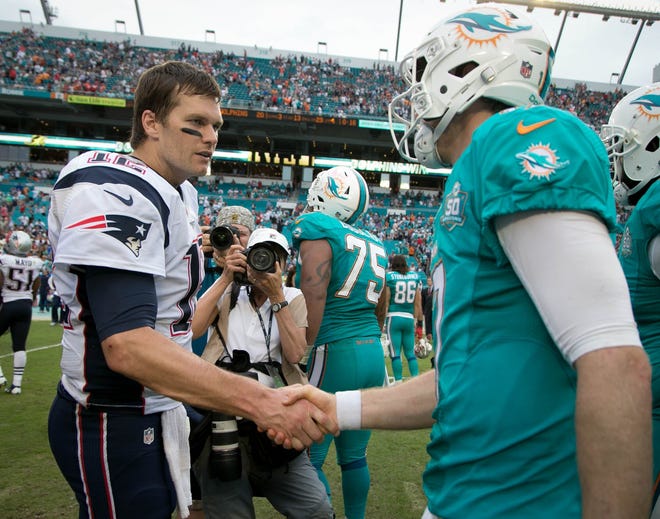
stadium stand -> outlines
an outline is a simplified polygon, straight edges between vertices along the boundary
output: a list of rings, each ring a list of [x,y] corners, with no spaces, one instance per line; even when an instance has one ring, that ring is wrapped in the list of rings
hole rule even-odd
[[[136,79],[145,68],[169,60],[182,60],[198,65],[214,75],[223,89],[225,105],[259,109],[292,111],[340,116],[368,116],[385,118],[392,95],[403,90],[403,85],[392,64],[364,68],[340,65],[331,57],[320,58],[315,56],[291,55],[269,58],[253,57],[220,51],[204,52],[182,43],[177,49],[156,49],[132,45],[130,40],[116,42],[58,38],[43,35],[25,27],[21,32],[0,33],[0,47],[4,50],[0,59],[0,86],[15,87],[66,94],[72,93],[131,99]],[[547,99],[548,104],[570,110],[592,127],[599,128],[607,119],[610,109],[627,93],[622,89],[599,91],[591,90],[583,83],[576,83],[573,88],[552,87]]]
[[[330,115],[338,117],[368,117],[385,121],[389,100],[404,88],[392,63],[354,61],[328,56],[283,55],[271,50],[250,49],[257,55],[251,56],[247,50],[226,46],[218,50],[200,49],[184,42],[174,46],[158,48],[151,37],[151,45],[114,34],[113,38],[74,37],[64,31],[56,35],[23,27],[19,30],[9,30],[10,24],[0,23],[0,89],[21,89],[28,92],[47,92],[52,96],[74,94],[131,99],[137,78],[144,69],[167,60],[183,60],[204,68],[215,76],[223,90],[222,106],[274,111]],[[418,268],[424,269],[430,261],[429,238],[432,231],[433,218],[441,199],[442,182],[433,189],[387,189],[371,183],[371,209],[359,224],[373,230],[384,240],[388,253],[406,253]],[[282,181],[281,177],[272,179],[245,177],[238,164],[233,173],[196,182],[200,195],[200,223],[209,226],[220,207],[227,203],[242,205],[254,211],[259,224],[272,225],[287,235],[289,223],[304,209],[306,185]],[[0,162],[0,229],[2,236],[16,228],[27,230],[34,236],[35,253],[45,258],[49,255],[46,233],[49,189],[62,164],[40,164],[25,162]],[[545,102],[574,113],[590,126],[597,128],[608,119],[611,109],[626,93],[626,88],[611,86],[598,90],[588,88],[586,83],[569,84],[562,80],[561,86],[553,85]],[[628,212],[620,208],[620,221],[624,222]]]

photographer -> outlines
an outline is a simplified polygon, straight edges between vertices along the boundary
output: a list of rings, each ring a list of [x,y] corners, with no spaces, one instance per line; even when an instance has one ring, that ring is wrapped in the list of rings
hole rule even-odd
[[[253,378],[270,387],[307,382],[298,365],[306,347],[307,312],[304,297],[299,289],[283,286],[282,273],[288,254],[287,239],[274,229],[258,228],[250,235],[246,250],[236,234],[232,235],[233,243],[224,253],[214,246],[214,258],[223,263],[223,273],[199,301],[192,325],[194,336],[202,335],[211,325],[212,333],[202,357],[225,369]],[[207,518],[254,518],[253,496],[265,496],[277,511],[289,518],[332,518],[333,512],[324,488],[310,462],[306,452],[288,451],[271,443],[252,421],[226,415],[211,414],[212,428],[194,467],[202,492],[203,509]]]

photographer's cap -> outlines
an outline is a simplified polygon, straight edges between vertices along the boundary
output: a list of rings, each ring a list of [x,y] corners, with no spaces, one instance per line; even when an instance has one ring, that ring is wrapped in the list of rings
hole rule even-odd
[[[276,230],[272,228],[261,227],[253,231],[249,239],[247,247],[250,248],[257,244],[269,242],[279,245],[283,250],[286,256],[288,256],[289,250],[289,245],[286,237]]]
[[[242,225],[248,228],[250,232],[254,231],[255,225],[255,219],[252,213],[247,208],[240,206],[225,206],[220,210],[216,219],[215,226],[230,225],[236,225],[234,224]]]

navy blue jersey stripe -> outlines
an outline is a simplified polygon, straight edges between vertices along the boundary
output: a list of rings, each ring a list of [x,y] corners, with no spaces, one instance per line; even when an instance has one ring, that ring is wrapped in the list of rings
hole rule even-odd
[[[120,407],[144,412],[144,402],[143,393],[144,387],[140,383],[110,369],[107,364],[96,328],[96,324],[91,311],[88,295],[86,278],[84,267],[79,269],[74,267],[73,271],[79,276],[76,289],[76,296],[81,306],[80,313],[77,317],[84,325],[83,329],[84,341],[83,364],[85,382],[81,390],[90,393],[86,405],[103,407],[107,406],[114,408]]]
[[[168,223],[170,211],[168,206],[163,199],[154,186],[147,181],[135,175],[119,169],[107,166],[97,165],[90,165],[90,166],[73,172],[65,176],[57,181],[53,188],[55,190],[69,188],[80,182],[86,182],[100,185],[107,184],[122,184],[130,186],[139,192],[152,203],[161,216],[162,225],[164,232],[164,247],[166,248],[169,243],[169,236]]]

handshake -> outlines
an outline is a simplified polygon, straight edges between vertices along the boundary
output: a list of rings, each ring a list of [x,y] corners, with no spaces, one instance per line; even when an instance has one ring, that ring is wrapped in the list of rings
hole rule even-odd
[[[327,393],[309,384],[304,385],[296,384],[275,390],[281,406],[280,411],[271,417],[261,415],[255,421],[261,431],[266,431],[269,438],[277,445],[298,450],[302,450],[315,442],[320,442],[326,434],[337,435],[340,431],[340,426],[336,410],[336,399],[335,395]]]

